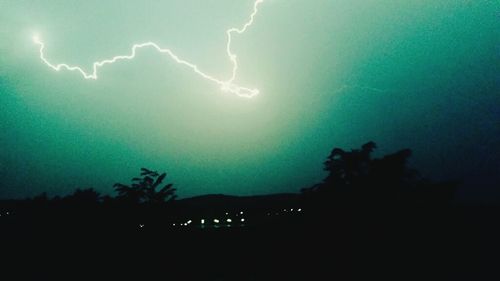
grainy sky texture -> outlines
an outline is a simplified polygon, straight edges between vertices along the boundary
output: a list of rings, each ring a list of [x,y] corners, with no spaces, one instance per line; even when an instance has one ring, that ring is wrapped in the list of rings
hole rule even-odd
[[[459,195],[468,201],[485,201],[498,199],[500,128],[499,45],[499,1],[461,0],[311,0],[265,0],[252,27],[243,35],[234,36],[233,49],[240,61],[238,83],[260,88],[262,94],[251,100],[220,92],[219,88],[150,49],[142,49],[134,61],[123,62],[102,68],[97,81],[84,80],[78,73],[53,71],[40,61],[37,46],[31,41],[36,32],[45,40],[47,57],[55,63],[64,62],[89,68],[92,62],[128,52],[133,43],[153,41],[196,63],[206,72],[222,77],[229,75],[231,66],[225,54],[225,29],[246,22],[253,6],[252,0],[79,1],[73,0],[0,0],[0,194],[0,198],[20,198],[48,191],[50,195],[71,193],[75,188],[93,187],[104,193],[112,193],[112,183],[129,181],[142,166],[168,172],[181,197],[212,193],[244,195],[297,191],[323,179],[322,162],[333,147],[355,148],[370,140],[377,142],[379,155],[406,148],[414,150],[411,165],[432,179],[457,179],[464,182]]]

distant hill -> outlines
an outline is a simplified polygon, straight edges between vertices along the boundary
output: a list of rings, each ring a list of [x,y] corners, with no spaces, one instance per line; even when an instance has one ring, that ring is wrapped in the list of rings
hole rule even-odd
[[[253,215],[262,215],[271,212],[284,211],[284,209],[301,208],[300,203],[300,194],[296,193],[285,193],[283,194],[278,194],[251,196],[233,196],[221,194],[211,194],[176,200],[166,205],[167,209],[165,210],[166,214],[185,216],[218,216],[227,213],[232,213],[247,212]],[[0,214],[7,211],[30,210],[34,207],[39,206],[35,201],[29,200],[0,200]],[[62,206],[65,208],[74,206],[79,208],[83,205],[75,205],[71,203]],[[61,201],[45,201],[50,204],[59,202]]]
[[[283,194],[262,195],[254,196],[232,196],[220,194],[205,195],[183,199],[177,200],[176,205],[183,208],[181,209],[192,210],[198,212],[219,212],[240,210],[255,211],[273,210],[280,208],[291,208],[298,207],[300,195],[295,193],[285,193]]]

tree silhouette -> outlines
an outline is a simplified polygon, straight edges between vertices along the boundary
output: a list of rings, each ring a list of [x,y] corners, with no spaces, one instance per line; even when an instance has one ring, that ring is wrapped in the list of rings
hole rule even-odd
[[[140,177],[133,178],[131,185],[128,185],[117,183],[113,186],[118,193],[117,199],[126,202],[133,204],[146,203],[155,204],[162,203],[176,199],[175,191],[177,190],[173,188],[173,184],[165,184],[162,188],[158,189],[167,175],[166,173],[158,174],[160,173],[145,168],[141,168]]]
[[[331,203],[332,199],[339,204],[361,203],[366,204],[390,204],[411,201],[417,203],[442,202],[451,198],[456,187],[455,183],[447,183],[433,184],[428,180],[420,176],[416,170],[407,167],[407,161],[411,154],[411,149],[405,149],[378,159],[372,159],[371,154],[376,148],[375,142],[368,142],[359,149],[348,151],[338,148],[334,148],[324,163],[324,170],[329,173],[323,182],[302,190],[305,198],[312,198],[316,201],[323,201]]]

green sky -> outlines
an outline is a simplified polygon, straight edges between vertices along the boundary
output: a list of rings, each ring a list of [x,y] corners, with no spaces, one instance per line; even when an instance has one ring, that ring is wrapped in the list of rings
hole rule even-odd
[[[168,172],[181,197],[212,193],[243,195],[296,191],[323,179],[322,162],[333,147],[354,148],[370,140],[379,143],[378,155],[409,147],[415,151],[412,164],[424,174],[436,179],[458,178],[467,183],[462,195],[469,199],[497,196],[492,184],[497,179],[500,165],[498,151],[500,130],[499,47],[498,1],[444,0],[311,0],[265,0],[254,24],[244,35],[234,37],[233,48],[241,62],[238,83],[261,89],[261,95],[253,99],[240,98],[220,91],[218,87],[152,50],[142,50],[134,61],[118,63],[101,69],[98,81],[83,80],[77,73],[52,71],[39,60],[37,46],[30,40],[34,32],[40,34],[46,44],[46,55],[53,62],[64,62],[89,68],[93,61],[128,53],[132,43],[153,41],[196,63],[201,69],[218,77],[228,77],[231,66],[225,55],[225,29],[245,23],[253,5],[252,0],[79,1],[73,0],[0,0],[0,178],[4,183],[0,188],[0,198],[31,196],[46,190],[51,194],[66,194],[78,187],[93,187],[104,193],[110,193],[114,182],[126,182],[144,167]]]

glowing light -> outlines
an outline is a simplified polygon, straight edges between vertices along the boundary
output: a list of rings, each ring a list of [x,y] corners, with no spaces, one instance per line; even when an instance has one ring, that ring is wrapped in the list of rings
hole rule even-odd
[[[205,222],[205,220],[203,219],[201,219],[201,224],[204,224]]]
[[[244,222],[246,220],[243,218],[242,217],[241,222]]]
[[[229,223],[231,223],[233,221],[230,219],[225,220]]]
[[[213,223],[219,223],[219,220],[217,219],[212,220],[215,222]]]
[[[301,212],[303,210],[300,208],[296,211]]]
[[[259,90],[241,86],[234,83],[236,79],[239,66],[236,54],[232,50],[232,44],[233,34],[243,34],[252,25],[257,14],[259,6],[265,0],[256,0],[253,6],[253,10],[248,21],[240,28],[229,28],[226,32],[227,39],[226,48],[226,53],[232,65],[232,70],[230,78],[226,80],[222,80],[204,72],[195,64],[183,59],[178,56],[170,49],[161,47],[157,44],[153,42],[147,42],[133,45],[129,55],[119,55],[112,58],[94,62],[92,66],[92,72],[87,72],[78,66],[72,66],[65,63],[57,64],[51,63],[46,57],[44,52],[45,48],[45,44],[38,35],[33,35],[33,42],[39,46],[40,58],[44,63],[55,71],[59,71],[63,69],[79,72],[85,79],[98,80],[98,69],[104,65],[111,64],[123,60],[131,60],[135,58],[137,50],[148,47],[154,49],[162,54],[168,55],[173,61],[190,69],[196,74],[203,78],[219,85],[222,91],[231,93],[241,97],[251,98],[259,94]]]

